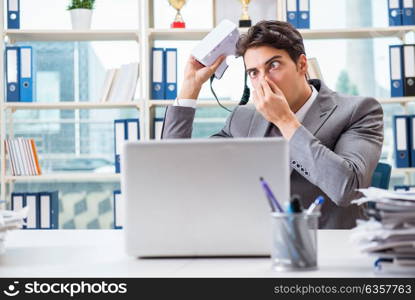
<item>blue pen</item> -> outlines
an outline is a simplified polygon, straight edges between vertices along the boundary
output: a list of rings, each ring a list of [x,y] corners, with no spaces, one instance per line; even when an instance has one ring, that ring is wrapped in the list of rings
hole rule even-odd
[[[307,210],[307,214],[312,214],[312,213],[320,210],[321,206],[324,202],[324,197],[320,196],[315,199],[315,200],[309,207]]]
[[[263,177],[260,177],[260,181],[267,197],[268,201],[269,201],[273,212],[277,211],[277,210],[282,213],[284,212],[284,211],[279,203],[275,197],[266,181],[265,181]]]

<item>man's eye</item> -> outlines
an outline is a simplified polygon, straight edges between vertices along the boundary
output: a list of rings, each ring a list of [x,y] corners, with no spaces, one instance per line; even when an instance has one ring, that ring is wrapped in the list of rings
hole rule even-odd
[[[248,72],[248,76],[251,78],[254,78],[257,74],[257,72],[253,70]]]
[[[271,68],[274,68],[272,69],[277,68],[278,68],[280,64],[279,62],[275,61],[270,64]]]

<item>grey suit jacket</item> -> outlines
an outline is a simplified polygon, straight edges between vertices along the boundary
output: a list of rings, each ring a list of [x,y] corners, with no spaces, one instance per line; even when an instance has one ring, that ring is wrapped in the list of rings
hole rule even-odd
[[[321,211],[322,215],[319,222],[319,228],[331,229],[350,228],[356,226],[356,219],[363,218],[362,208],[349,203],[360,196],[356,189],[369,187],[371,181],[371,177],[380,157],[383,140],[383,111],[381,106],[375,99],[361,97],[342,95],[330,90],[324,83],[318,80],[311,80],[310,83],[314,85],[319,92],[317,97],[304,118],[302,126],[297,129],[289,142],[290,152],[290,163],[293,170],[291,174],[291,194],[300,194],[304,206],[308,207],[318,195],[324,196],[326,200]],[[228,118],[223,129],[211,137],[269,137],[271,124],[252,106],[237,106]],[[165,121],[162,134],[163,138],[191,138],[195,109],[188,107],[171,106],[166,109]]]

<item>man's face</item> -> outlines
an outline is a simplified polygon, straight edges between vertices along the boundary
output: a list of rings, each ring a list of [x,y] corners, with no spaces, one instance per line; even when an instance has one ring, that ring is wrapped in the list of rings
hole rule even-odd
[[[301,92],[300,88],[304,81],[307,63],[304,55],[301,55],[297,63],[292,60],[286,51],[267,46],[261,46],[250,48],[245,52],[244,59],[247,72],[253,86],[256,88],[261,80],[266,77],[277,85],[283,92],[290,106],[293,102],[297,100]]]

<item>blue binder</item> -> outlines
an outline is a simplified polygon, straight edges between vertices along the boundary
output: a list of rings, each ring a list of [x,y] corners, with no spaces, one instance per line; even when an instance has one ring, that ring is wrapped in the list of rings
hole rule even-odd
[[[20,29],[20,0],[7,0],[7,25],[8,29]]]
[[[119,119],[121,120],[114,120],[114,142],[115,164],[115,171],[116,173],[120,173],[121,169],[121,165],[120,158],[122,146],[125,140],[127,140],[127,133],[126,124],[124,119]]]
[[[13,211],[17,211],[21,209],[25,206],[25,194],[23,193],[17,193],[15,192],[11,194],[11,210]],[[27,226],[23,224],[21,228],[25,228]],[[27,220],[25,217],[24,221],[26,222]]]
[[[20,101],[20,54],[19,47],[6,47],[6,71],[7,93],[7,102],[15,102]]]
[[[165,52],[163,48],[152,48],[152,70],[151,95],[152,99],[165,99]]]
[[[166,71],[165,80],[166,78],[165,89],[165,99],[176,99],[177,97],[177,49],[175,48],[166,48],[165,53]]]
[[[415,25],[415,19],[414,4],[414,0],[403,0],[402,5],[402,25]]]
[[[403,74],[404,84],[404,96],[415,96],[415,44],[406,44],[404,45],[403,46],[403,66],[404,66],[403,70],[404,76]]]
[[[33,58],[32,51],[33,51],[31,46],[21,46],[20,49],[20,102],[32,102],[33,100]]]
[[[50,192],[42,192],[38,193],[39,201],[39,214],[40,218],[39,223],[39,229],[59,229],[59,200],[58,191],[52,191]]]
[[[394,187],[394,191],[409,191],[409,186],[407,185],[395,185]]]
[[[298,27],[298,13],[297,0],[286,0],[286,17],[287,21],[295,27]]]
[[[29,206],[29,211],[28,213],[26,229],[38,229],[40,226],[40,217],[39,200],[38,193],[25,193],[25,206]]]
[[[389,22],[389,26],[401,26],[402,24],[402,0],[388,0],[388,10]]]
[[[410,147],[411,143],[410,138],[409,117],[406,115],[394,115],[393,119],[394,142],[396,165],[397,168],[406,168],[411,166],[410,155]]]
[[[164,118],[154,118],[153,131],[153,139],[158,140],[162,139],[162,135],[164,122]]]
[[[409,191],[413,192],[415,189],[415,185],[395,185],[394,187],[394,191]]]
[[[298,11],[297,16],[298,24],[298,28],[306,29],[310,28],[310,0],[296,0],[298,1],[297,4]]]
[[[120,206],[121,205],[120,201],[122,201],[121,198],[121,191],[119,190],[115,190],[113,193],[113,198],[114,216],[114,229],[122,229],[122,218],[121,216],[122,214]]]
[[[408,115],[409,139],[409,145],[410,163],[411,161],[410,167],[415,167],[415,115]]]
[[[137,119],[126,119],[124,120],[125,124],[125,134],[126,140],[132,141],[136,141],[140,139],[139,126],[139,120]]]
[[[403,58],[403,45],[389,45],[390,68],[390,73],[391,93],[391,97],[404,97],[404,72],[403,67],[404,69]]]

